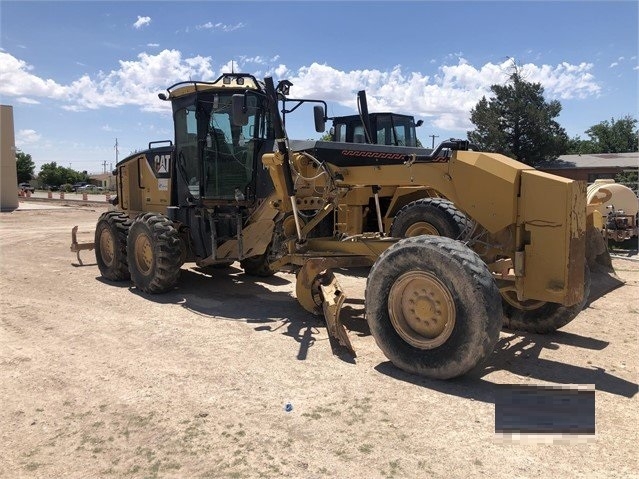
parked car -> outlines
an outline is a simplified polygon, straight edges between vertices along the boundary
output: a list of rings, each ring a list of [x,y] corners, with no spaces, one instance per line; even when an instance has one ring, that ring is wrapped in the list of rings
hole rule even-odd
[[[18,185],[18,189],[24,192],[29,191],[32,193],[35,192],[35,188],[30,185],[29,183],[23,182]]]
[[[89,184],[83,186],[78,188],[76,191],[79,193],[98,193],[104,191],[103,187],[95,185]]]

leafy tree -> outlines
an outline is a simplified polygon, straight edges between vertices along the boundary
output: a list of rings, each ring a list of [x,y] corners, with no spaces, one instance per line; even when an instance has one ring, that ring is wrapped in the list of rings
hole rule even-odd
[[[589,154],[594,153],[594,146],[591,140],[584,140],[578,135],[568,140],[566,154]]]
[[[61,166],[58,166],[56,162],[50,162],[42,165],[39,175],[39,179],[43,185],[58,186],[64,184],[71,184],[79,182],[85,182],[89,180],[86,172],[79,172],[70,168],[66,168]]]
[[[610,122],[604,121],[590,127],[585,133],[589,136],[592,147],[591,153],[621,153],[638,151],[638,141],[637,120],[628,115],[616,121],[613,117]]]
[[[25,153],[20,150],[17,150],[16,155],[17,177],[18,183],[29,182],[33,177],[34,172],[35,168],[35,164],[32,159],[31,155]]]
[[[546,102],[543,96],[544,90],[540,83],[530,83],[523,79],[518,68],[514,67],[506,85],[491,85],[493,97],[489,99],[483,97],[471,111],[471,120],[477,129],[468,132],[468,139],[482,150],[494,151],[507,155],[529,165],[537,165],[545,161],[554,159],[565,152],[568,144],[568,137],[564,129],[554,120],[561,113],[561,104],[557,101]]]
[[[569,139],[567,153],[572,154],[622,153],[638,151],[638,141],[639,131],[636,130],[637,120],[628,115],[619,120],[603,121],[590,127],[585,133],[591,138],[583,141],[579,136]]]
[[[638,185],[637,184],[639,180],[637,171],[624,171],[624,172],[617,174],[615,178],[615,182],[624,184],[634,190],[636,190]]]

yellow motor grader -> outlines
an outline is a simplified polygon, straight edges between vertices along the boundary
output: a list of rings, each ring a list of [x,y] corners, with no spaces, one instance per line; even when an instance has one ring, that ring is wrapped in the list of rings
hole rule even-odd
[[[114,209],[103,214],[96,225],[94,248],[101,275],[111,281],[129,280],[145,293],[161,293],[172,289],[178,281],[182,264],[189,261],[201,266],[225,265],[238,260],[248,274],[267,275],[284,269],[297,271],[296,296],[305,309],[325,316],[329,334],[346,347],[352,349],[338,314],[345,297],[331,270],[336,268],[371,267],[365,291],[365,315],[372,334],[385,355],[399,368],[432,378],[451,378],[468,372],[491,354],[503,325],[535,332],[550,332],[570,322],[581,310],[588,294],[589,276],[586,261],[586,190],[582,183],[544,173],[499,154],[471,151],[467,141],[447,140],[433,150],[401,146],[313,141],[288,141],[278,106],[288,89],[286,80],[276,86],[269,76],[263,82],[248,74],[225,74],[213,82],[184,82],[171,86],[159,98],[172,103],[176,138],[164,144],[149,143],[149,149],[130,156],[116,164],[117,192]],[[419,200],[406,219],[398,214],[392,221],[420,222],[459,229],[459,213],[470,220],[459,241],[446,236],[420,235],[398,240],[377,232],[364,232],[363,221],[381,190],[391,188],[429,188],[438,198]],[[316,131],[323,131],[327,117],[323,105],[314,105]],[[72,252],[85,248],[73,236]]]

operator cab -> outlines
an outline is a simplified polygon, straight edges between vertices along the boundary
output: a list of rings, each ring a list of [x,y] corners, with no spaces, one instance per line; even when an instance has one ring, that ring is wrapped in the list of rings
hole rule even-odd
[[[256,168],[259,156],[272,147],[273,134],[262,86],[253,76],[244,74],[225,74],[212,83],[198,82],[185,82],[169,88],[169,98],[172,102],[175,128],[175,141],[178,205],[208,200],[220,204],[242,201],[252,202],[260,196],[262,178],[256,178],[261,170]],[[239,125],[232,121],[232,96],[241,92],[245,100],[246,124]],[[266,144],[270,138],[270,146]]]
[[[332,141],[338,142],[357,143],[373,143],[383,145],[387,145],[417,147],[416,127],[422,124],[421,120],[416,124],[412,116],[392,113],[369,113],[372,134],[372,138],[368,142],[362,120],[360,115],[354,115],[338,117],[333,118],[332,135]]]

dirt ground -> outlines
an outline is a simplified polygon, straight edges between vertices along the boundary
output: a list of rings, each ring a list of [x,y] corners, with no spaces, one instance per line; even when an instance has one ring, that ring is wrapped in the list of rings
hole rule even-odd
[[[89,240],[104,205],[14,211],[0,214],[0,478],[8,478],[268,477],[314,478],[539,477],[638,477],[638,361],[639,262],[615,258],[614,267],[626,284],[595,300],[565,329],[547,336],[504,332],[486,368],[470,376],[450,381],[433,381],[403,373],[392,366],[377,347],[363,319],[365,271],[341,279],[349,296],[344,310],[351,340],[358,354],[355,360],[333,355],[324,325],[299,307],[294,297],[294,275],[280,274],[260,282],[245,276],[236,264],[225,271],[200,271],[193,265],[184,265],[179,288],[161,296],[142,295],[128,283],[111,284],[101,279],[92,252],[83,252],[86,266],[79,266],[69,248],[71,227],[79,224],[80,240]],[[495,438],[495,393],[499,385],[595,384],[596,436],[588,441],[540,443],[505,443]]]

